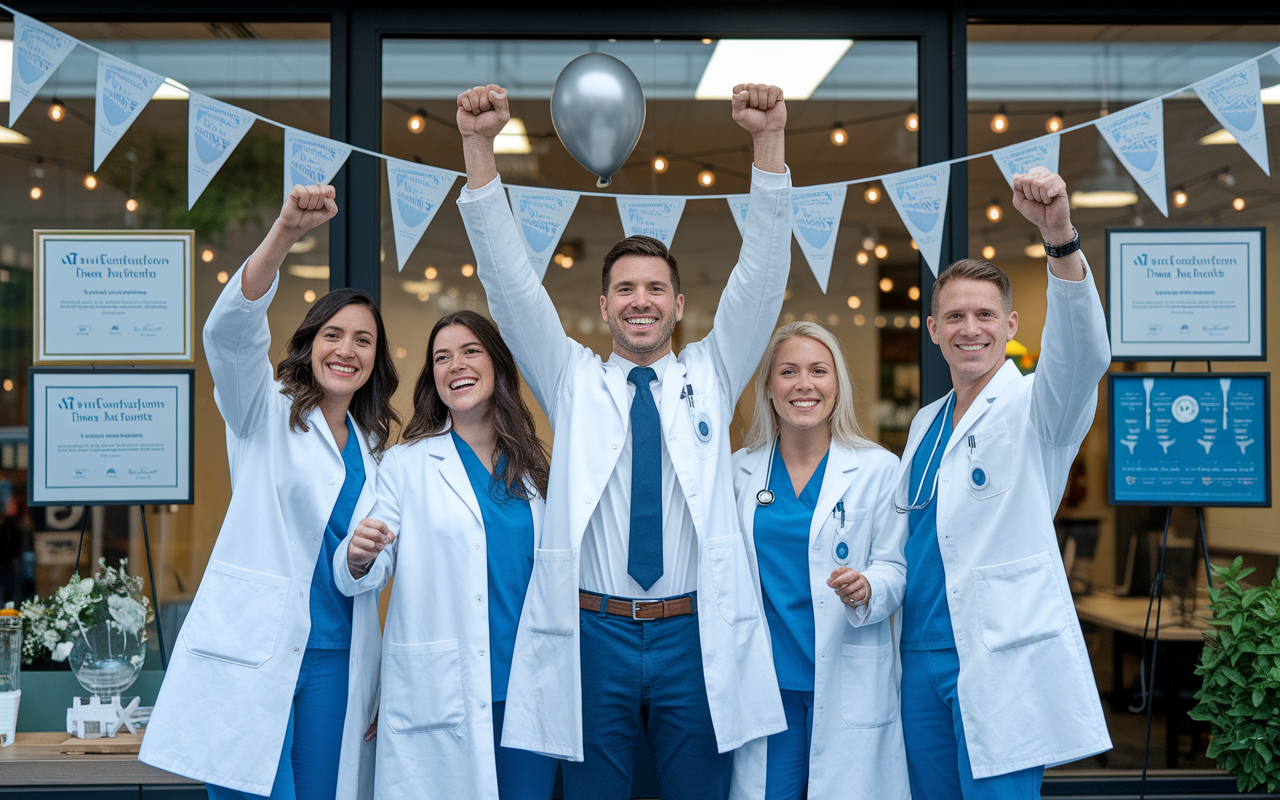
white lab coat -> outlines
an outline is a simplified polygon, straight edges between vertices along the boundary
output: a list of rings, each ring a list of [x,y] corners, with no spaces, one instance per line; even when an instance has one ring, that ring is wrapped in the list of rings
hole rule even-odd
[[[353,580],[346,561],[350,535],[335,554],[333,568],[338,587],[350,596],[377,598],[379,590],[395,575],[383,640],[381,695],[374,795],[381,800],[457,800],[498,800],[492,713],[487,542],[480,507],[452,437],[449,433],[390,448],[380,468],[377,503],[369,516],[384,522],[398,537],[379,554],[364,577]],[[545,507],[541,498],[531,500],[536,545]]]
[[[1041,355],[1035,373],[1023,377],[1011,361],[1003,364],[955,426],[942,456],[937,487],[937,524],[949,608],[959,662],[958,696],[974,778],[979,779],[1037,766],[1065,763],[1110,749],[1111,745],[1089,659],[1057,547],[1053,516],[1065,489],[1071,463],[1094,419],[1098,383],[1111,362],[1106,324],[1092,276],[1087,267],[1083,282],[1064,281],[1050,274]],[[900,471],[896,502],[907,506],[910,466],[921,441],[946,401],[945,395],[920,411],[913,420]],[[971,483],[972,470],[980,465],[988,478],[980,488]]]
[[[503,744],[575,761],[583,760],[578,594],[581,539],[618,458],[629,424],[630,403],[624,371],[566,336],[555,308],[530,265],[498,179],[488,189],[459,201],[493,316],[555,432],[545,526],[518,632],[504,725]],[[660,405],[661,428],[698,536],[698,622],[706,687],[718,748],[725,753],[750,740],[786,729],[760,601],[755,593],[734,506],[728,426],[738,397],[753,374],[780,311],[790,261],[790,176],[767,174],[755,169],[742,253],[722,296],[709,337],[688,347],[665,369]],[[709,415],[712,434],[707,443],[697,439],[691,410],[680,396],[684,385],[692,384],[697,410]]]
[[[813,723],[808,782],[809,797],[854,800],[907,800],[910,796],[899,702],[900,671],[891,616],[899,609],[905,590],[907,520],[893,510],[892,498],[899,467],[898,457],[878,447],[853,449],[832,441],[809,534],[808,580],[812,594],[816,638]],[[760,586],[754,527],[757,493],[766,487],[772,448],[767,446],[754,451],[740,450],[734,454],[737,504],[757,591]],[[734,752],[732,800],[764,800],[768,739],[756,739]],[[838,565],[832,552],[837,541],[848,543],[850,556],[847,566],[864,574],[871,587],[871,603],[856,609],[846,606],[826,583]],[[842,501],[845,514],[843,527],[835,505]]]
[[[225,421],[233,495],[197,594],[179,635],[138,759],[166,771],[253,794],[269,795],[281,754],[293,695],[310,630],[309,593],[326,526],[345,477],[344,461],[320,409],[308,416],[309,432],[292,432],[289,427],[291,398],[281,394],[269,358],[270,338],[266,312],[279,282],[255,302],[244,299],[239,271],[226,284],[203,329],[205,351],[215,383],[215,399]],[[376,710],[380,631],[376,594],[367,594],[354,601],[348,699],[342,737],[337,797],[364,798],[372,795],[374,746],[362,740]],[[369,454],[367,436],[352,422],[363,457],[365,481],[352,518],[353,527],[374,505],[377,464]]]

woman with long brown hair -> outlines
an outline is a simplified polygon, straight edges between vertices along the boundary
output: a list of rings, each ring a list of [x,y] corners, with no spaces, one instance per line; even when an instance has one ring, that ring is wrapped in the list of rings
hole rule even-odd
[[[520,395],[519,374],[512,355],[492,322],[471,310],[450,313],[436,323],[428,340],[427,361],[414,389],[414,414],[404,433],[404,441],[389,451],[379,473],[378,500],[370,518],[359,524],[335,558],[335,575],[344,594],[374,597],[395,573],[384,638],[375,794],[379,798],[473,798],[477,800],[549,800],[557,766],[556,759],[500,745],[511,659],[525,595],[530,583],[543,513],[550,460],[537,436],[533,416]]]
[[[399,383],[378,309],[369,294],[344,288],[324,295],[308,311],[273,375],[267,309],[278,287],[278,271],[291,245],[337,212],[333,187],[295,186],[265,239],[225,286],[204,328],[204,349],[215,384],[214,397],[225,421],[233,494],[201,584],[184,623],[139,756],[145,763],[204,781],[213,800],[261,795],[278,798],[363,798],[371,795],[373,745],[363,739],[373,717],[380,635],[376,594],[353,600],[337,591],[332,572],[334,555],[353,522],[366,516],[375,500],[375,471],[399,419],[389,403]]]

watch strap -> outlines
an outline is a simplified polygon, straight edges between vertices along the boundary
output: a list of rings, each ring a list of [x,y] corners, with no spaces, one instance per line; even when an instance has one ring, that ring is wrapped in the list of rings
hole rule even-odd
[[[1080,235],[1073,225],[1073,237],[1069,242],[1059,245],[1052,245],[1044,241],[1044,248],[1047,256],[1053,258],[1061,258],[1077,251],[1081,248]]]

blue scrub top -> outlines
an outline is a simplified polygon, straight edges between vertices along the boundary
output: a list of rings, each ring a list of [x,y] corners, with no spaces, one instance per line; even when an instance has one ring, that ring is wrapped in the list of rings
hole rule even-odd
[[[781,453],[775,446],[768,488],[774,493],[775,500],[770,506],[757,505],[754,520],[754,539],[766,616],[771,635],[775,665],[780,689],[807,692],[814,692],[816,634],[809,571],[809,547],[810,531],[829,455],[825,455],[798,498],[795,494],[793,485]]]
[[[909,511],[909,537],[905,546],[907,577],[903,611],[903,629],[900,647],[905,650],[937,650],[955,648],[955,642],[946,595],[945,572],[938,539],[937,520],[937,493],[925,509]],[[953,392],[925,436],[913,457],[908,496],[908,505],[917,505],[929,498],[934,486],[934,481],[953,428],[953,415],[956,396]]]
[[[345,478],[327,524],[317,564],[313,574],[309,603],[311,628],[307,644],[307,649],[350,649],[353,608],[353,598],[344,595],[337,589],[332,570],[334,555],[346,535],[365,481],[364,465],[359,440],[348,417],[346,421],[347,439],[341,453],[345,468]]]
[[[492,701],[505,701],[517,629],[527,589],[533,570],[535,537],[533,520],[529,501],[510,495],[505,485],[491,475],[468,444],[455,433],[450,431],[477,499],[485,529],[488,575],[490,653]],[[505,455],[500,457],[494,474],[500,474],[505,464]]]

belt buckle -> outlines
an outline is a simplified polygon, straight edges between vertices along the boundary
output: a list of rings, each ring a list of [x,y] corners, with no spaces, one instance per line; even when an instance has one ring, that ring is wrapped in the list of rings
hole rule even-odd
[[[638,612],[641,607],[641,604],[646,604],[651,605],[655,603],[661,603],[661,600],[656,600],[632,599],[631,601],[632,608],[631,617],[633,621],[647,621],[637,616]]]

